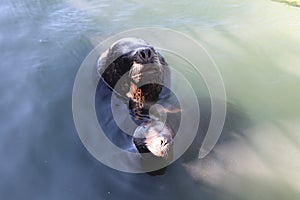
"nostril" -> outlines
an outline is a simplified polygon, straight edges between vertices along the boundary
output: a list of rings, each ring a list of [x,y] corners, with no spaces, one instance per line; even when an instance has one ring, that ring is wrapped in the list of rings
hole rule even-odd
[[[143,49],[139,51],[139,55],[142,60],[146,62],[149,62],[152,57],[152,54],[150,49]]]
[[[148,50],[148,58],[152,57],[151,56],[151,52],[152,51]]]
[[[168,143],[166,139],[161,139],[160,142],[161,146],[166,146]]]
[[[142,58],[145,59],[146,59],[146,53],[145,55],[144,51],[141,51],[140,53]]]

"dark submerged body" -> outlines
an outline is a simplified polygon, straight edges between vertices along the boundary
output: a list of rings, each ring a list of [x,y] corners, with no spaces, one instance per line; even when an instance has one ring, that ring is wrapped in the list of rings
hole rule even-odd
[[[148,153],[150,152],[145,145],[141,145],[137,147],[134,143],[133,136],[126,133],[119,128],[113,115],[111,108],[112,90],[109,89],[104,81],[100,79],[99,84],[98,82],[95,98],[95,108],[98,121],[103,131],[112,143],[122,149],[130,152],[139,154],[142,153]],[[163,87],[161,93],[159,97],[158,103],[168,106],[168,104],[172,103],[172,106],[178,106],[178,102],[176,98],[168,89]],[[167,121],[175,132],[178,130],[179,123],[177,123],[178,119],[180,122],[180,113],[168,114]],[[132,118],[136,123],[136,127],[140,125],[150,119],[146,118],[142,118],[135,120],[133,116]],[[153,175],[161,175],[165,173],[165,168],[152,172],[147,173]],[[118,117],[122,118],[128,111],[127,107],[123,105],[124,113],[120,113]],[[141,166],[147,164],[145,157],[141,157],[140,162]],[[160,160],[165,163],[165,159],[159,158],[155,158],[154,156],[150,158],[152,159]],[[144,139],[137,138],[137,141],[143,143]],[[132,133],[135,131],[132,129]]]
[[[119,147],[130,152],[149,153],[151,158],[157,160],[161,159],[164,162],[168,161],[164,158],[156,158],[155,153],[151,152],[148,147],[149,143],[146,132],[136,128],[144,127],[145,130],[158,122],[152,119],[149,114],[149,110],[151,106],[157,103],[166,108],[174,107],[179,108],[179,104],[175,96],[171,94],[170,90],[163,86],[171,84],[169,79],[170,73],[167,64],[162,56],[151,46],[146,43],[142,40],[134,38],[127,38],[119,41],[114,44],[105,52],[101,55],[98,61],[98,70],[101,76],[100,80],[97,87],[96,98],[96,106],[97,116],[101,127],[113,143]],[[172,153],[169,153],[174,134],[177,130],[180,119],[180,113],[167,114],[166,128],[157,133],[159,138],[165,138],[163,148],[167,149],[163,155],[171,159]],[[114,117],[125,118],[129,112],[136,126],[130,128],[126,131],[129,135],[119,128]],[[111,109],[112,99],[112,93],[119,100],[117,104],[112,106],[123,107],[117,114],[115,117]],[[171,98],[173,103],[169,104]]]

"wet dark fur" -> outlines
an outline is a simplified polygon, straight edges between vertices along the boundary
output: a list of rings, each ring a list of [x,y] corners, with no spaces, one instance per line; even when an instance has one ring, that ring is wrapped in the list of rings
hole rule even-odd
[[[139,41],[141,42],[135,44],[130,42],[119,43],[113,46],[108,50],[107,54],[104,59],[99,59],[98,63],[98,69],[102,76],[101,76],[111,89],[113,90],[123,98],[127,99],[126,94],[129,90],[131,81],[129,77],[122,80],[122,82],[118,85],[121,87],[116,88],[116,84],[125,73],[129,72],[134,62],[142,64],[149,64],[142,61],[136,54],[135,49],[140,48],[150,48],[156,53],[151,63],[157,63],[161,64],[164,69],[167,65],[164,58],[151,46],[147,44],[143,41]],[[141,87],[146,101],[156,101],[158,98],[160,91],[161,93],[162,86],[158,84],[148,84]],[[104,71],[99,68],[108,65],[108,66]],[[128,49],[133,49],[129,52]]]

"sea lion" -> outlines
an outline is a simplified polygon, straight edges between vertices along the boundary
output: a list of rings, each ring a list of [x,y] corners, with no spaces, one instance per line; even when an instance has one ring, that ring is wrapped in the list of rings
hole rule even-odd
[[[144,153],[151,152],[156,156],[159,157],[167,158],[168,156],[169,150],[173,142],[173,139],[172,130],[169,126],[162,122],[160,121],[153,120],[146,122],[141,125],[135,130],[134,135],[134,143],[140,152]]]
[[[99,57],[97,64],[97,69],[102,79],[106,84],[128,107],[129,112],[135,122],[139,125],[134,132],[133,137],[133,142],[139,152],[142,153],[150,152],[155,156],[161,158],[167,158],[169,154],[170,148],[173,142],[174,132],[168,124],[158,118],[152,118],[149,112],[151,107],[153,107],[158,100],[164,84],[164,74],[167,69],[168,65],[165,60],[155,48],[144,41],[144,40],[136,38],[124,38],[117,41]]]

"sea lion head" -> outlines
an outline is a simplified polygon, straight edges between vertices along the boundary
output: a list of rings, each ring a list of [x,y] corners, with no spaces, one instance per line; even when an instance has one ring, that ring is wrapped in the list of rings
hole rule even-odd
[[[144,41],[144,40],[136,38],[124,38],[117,41],[108,49],[103,53],[98,60],[97,68],[102,78],[109,87],[120,96],[127,99],[132,99],[137,88],[141,89],[147,101],[153,101],[158,98],[158,96],[162,88],[163,82],[163,75],[165,66],[167,65],[164,59],[155,48]]]
[[[134,137],[133,141],[140,153],[146,153],[150,152],[157,157],[164,158],[168,158],[169,154],[170,151],[169,151],[173,143],[173,137],[174,135],[172,130],[168,125],[163,123],[164,122],[156,121],[150,121],[145,123],[144,123],[138,127],[137,128],[134,133],[133,137]]]

